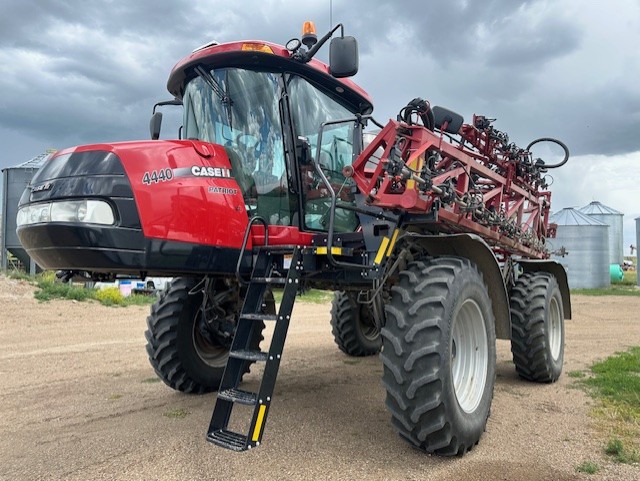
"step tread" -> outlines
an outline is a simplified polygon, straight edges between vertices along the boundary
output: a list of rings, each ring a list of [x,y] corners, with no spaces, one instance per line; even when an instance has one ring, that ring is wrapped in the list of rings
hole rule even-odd
[[[277,315],[273,314],[253,313],[244,313],[239,316],[243,319],[254,321],[273,321],[277,320]]]
[[[240,404],[249,405],[255,405],[257,402],[257,393],[246,391],[239,389],[235,388],[231,388],[218,392],[217,397],[228,401],[236,402]]]
[[[243,451],[247,449],[247,436],[242,434],[237,433],[223,429],[220,429],[207,433],[207,440],[215,445],[235,451]]]
[[[253,361],[266,361],[268,358],[268,353],[262,351],[242,349],[243,350],[236,350],[229,353],[230,357],[246,360]]]
[[[253,277],[250,281],[257,283],[269,284],[278,285],[284,285],[287,283],[287,279],[284,277]]]

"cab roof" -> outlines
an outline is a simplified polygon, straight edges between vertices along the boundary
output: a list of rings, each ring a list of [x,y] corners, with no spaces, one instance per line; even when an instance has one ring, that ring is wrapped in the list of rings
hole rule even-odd
[[[238,41],[234,42],[206,46],[196,50],[191,54],[178,62],[172,69],[167,84],[168,91],[176,98],[182,99],[187,82],[198,75],[194,71],[195,66],[202,65],[211,68],[219,68],[230,67],[277,72],[288,72],[296,74],[306,79],[328,95],[345,104],[352,107],[353,111],[364,115],[372,112],[373,106],[369,95],[351,80],[334,78],[330,73],[329,66],[318,60],[313,59],[307,63],[302,63],[292,58],[290,52],[283,46],[267,42],[257,41]]]

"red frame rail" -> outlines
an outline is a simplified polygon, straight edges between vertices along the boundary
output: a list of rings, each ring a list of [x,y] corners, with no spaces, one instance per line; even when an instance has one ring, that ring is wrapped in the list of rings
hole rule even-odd
[[[544,245],[546,237],[553,237],[555,229],[549,223],[551,192],[542,189],[545,183],[535,169],[522,168],[525,164],[532,167],[531,154],[521,149],[514,155],[513,149],[507,152],[500,140],[492,137],[491,133],[466,124],[459,131],[460,143],[455,145],[445,138],[445,134],[432,131],[420,125],[413,125],[391,120],[355,161],[351,169],[346,169],[345,175],[353,177],[361,192],[365,194],[370,204],[387,209],[396,209],[409,214],[428,214],[432,230],[449,233],[466,232],[478,234],[497,251],[534,258],[550,257]]]

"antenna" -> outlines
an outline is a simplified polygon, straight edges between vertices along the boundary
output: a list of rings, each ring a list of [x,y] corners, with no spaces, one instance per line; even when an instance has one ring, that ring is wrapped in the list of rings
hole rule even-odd
[[[332,0],[330,0],[330,23],[329,28],[331,29],[333,27],[332,14]]]

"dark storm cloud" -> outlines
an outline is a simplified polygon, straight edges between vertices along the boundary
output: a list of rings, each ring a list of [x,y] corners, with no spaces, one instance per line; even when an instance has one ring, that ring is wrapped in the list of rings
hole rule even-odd
[[[0,99],[0,125],[4,130],[26,132],[50,145],[62,147],[66,144],[129,139],[146,136],[146,121],[153,101],[167,96],[164,86],[169,69],[178,58],[192,49],[199,40],[197,34],[199,28],[215,28],[217,20],[194,16],[188,21],[178,3],[144,1],[116,3],[96,2],[10,2],[5,8],[12,13],[0,20],[0,56],[11,65],[8,69],[11,73],[0,78],[0,91],[11,94]]]
[[[640,93],[637,89],[633,91],[626,86],[613,83],[604,88],[590,92],[591,96],[573,96],[556,106],[558,114],[554,122],[556,128],[567,132],[569,140],[576,146],[576,153],[603,154],[607,155],[620,154],[640,150],[639,134],[640,130]]]
[[[301,23],[308,15],[322,17],[313,7],[293,14],[292,5],[254,2],[249,9],[246,2],[158,2],[150,0],[131,2],[103,2],[71,1],[61,2],[8,0],[2,10],[11,14],[0,17],[0,60],[9,66],[0,78],[0,127],[3,132],[22,132],[53,146],[113,140],[127,140],[147,136],[148,115],[154,102],[169,97],[165,85],[171,67],[194,48],[212,39],[226,41],[247,38],[263,38],[282,43],[299,34]],[[0,159],[1,167],[16,161]],[[328,28],[328,9],[322,5],[326,22]],[[25,155],[35,155],[26,144]],[[283,18],[292,19],[283,30]]]
[[[384,119],[393,116],[405,102],[416,96],[421,96],[463,113],[469,122],[472,112],[498,118],[497,127],[505,130],[522,146],[538,136],[555,136],[570,144],[573,155],[594,154],[619,154],[640,150],[640,136],[634,134],[640,129],[640,89],[620,72],[620,81],[613,80],[604,86],[597,84],[601,74],[598,68],[611,52],[604,49],[584,58],[581,65],[565,63],[567,58],[583,49],[588,30],[569,15],[550,8],[551,2],[517,2],[504,0],[488,2],[447,2],[429,3],[428,7],[419,2],[371,2],[355,22],[363,58],[359,80],[373,95],[377,115]],[[349,6],[341,3],[341,12],[347,16]],[[368,75],[366,67],[375,74]],[[618,48],[625,43],[618,40]]]
[[[0,44],[19,47],[46,44],[46,40],[39,36],[37,32],[44,32],[61,21],[66,25],[80,24],[93,29],[103,29],[114,35],[118,35],[125,31],[134,30],[142,36],[162,31],[170,31],[174,34],[188,30],[184,6],[181,2],[159,2],[152,0],[138,0],[134,2],[92,1],[6,0],[2,3],[4,15],[0,19]],[[194,19],[200,20],[200,16]]]
[[[391,117],[409,100],[418,95],[461,112],[468,118],[474,111],[499,118],[498,125],[523,144],[537,135],[556,135],[571,144],[573,153],[619,153],[640,150],[640,137],[634,135],[639,126],[638,88],[624,81],[614,86],[582,86],[593,71],[582,63],[575,72],[564,65],[565,59],[583,48],[587,27],[561,8],[565,2],[499,0],[432,2],[413,0],[398,2],[333,0],[333,23],[344,22],[347,34],[358,37],[362,58],[357,80],[371,93],[380,120]],[[4,132],[19,132],[18,140],[32,135],[35,145],[64,146],[71,144],[146,137],[149,112],[154,102],[168,97],[165,86],[170,67],[195,47],[213,39],[225,41],[258,37],[280,43],[298,35],[302,20],[314,19],[320,36],[329,28],[329,2],[249,1],[238,2],[218,1],[45,1],[5,0],[0,18],[0,60],[4,68],[0,81],[0,141],[13,142]],[[540,81],[555,76],[564,83],[557,84]],[[23,145],[24,157],[38,154]],[[16,162],[0,158],[0,165]],[[575,87],[565,79],[575,76]]]
[[[533,23],[509,22],[496,36],[494,47],[489,51],[486,57],[487,63],[493,67],[502,67],[508,69],[517,69],[523,67],[535,69],[551,60],[565,55],[573,51],[580,45],[581,33],[576,27],[571,25],[568,21],[555,18],[545,18],[540,22]]]
[[[459,111],[469,119],[473,112],[499,118],[501,127],[513,133],[514,138],[528,142],[537,130],[535,122],[554,128],[545,135],[555,134],[573,143],[584,134],[576,124],[566,119],[571,116],[562,104],[555,101],[545,105],[545,94],[554,94],[551,90],[540,92],[536,84],[540,75],[562,59],[579,50],[584,40],[585,31],[568,16],[561,17],[543,1],[521,1],[498,0],[485,2],[460,1],[446,2],[371,2],[348,26],[355,31],[360,42],[363,59],[358,79],[373,96],[377,115],[384,119],[393,116],[405,102],[416,96],[428,98],[434,103]],[[570,109],[578,116],[594,107],[575,105]],[[349,16],[350,5],[342,2],[338,11],[340,15]],[[568,103],[574,95],[583,98],[580,91],[570,91],[563,103]],[[578,153],[588,153],[586,144],[576,141]],[[532,118],[527,114],[532,109],[542,111]],[[640,147],[637,142],[627,148],[632,150]],[[605,144],[598,144],[600,153]],[[563,70],[559,63],[558,72]]]
[[[402,35],[406,30],[412,33],[412,39],[404,45],[414,54],[430,56],[439,63],[447,65],[458,60],[472,60],[497,66],[514,62],[518,64],[534,64],[567,52],[576,47],[578,34],[576,28],[567,20],[552,18],[550,14],[536,22],[526,18],[529,14],[529,9],[542,2],[513,0],[428,2],[414,0],[402,2],[389,2],[383,1],[367,2],[367,6],[354,18],[351,3],[341,3],[337,13],[349,19],[358,32],[365,53],[371,52],[371,46],[381,39]]]

